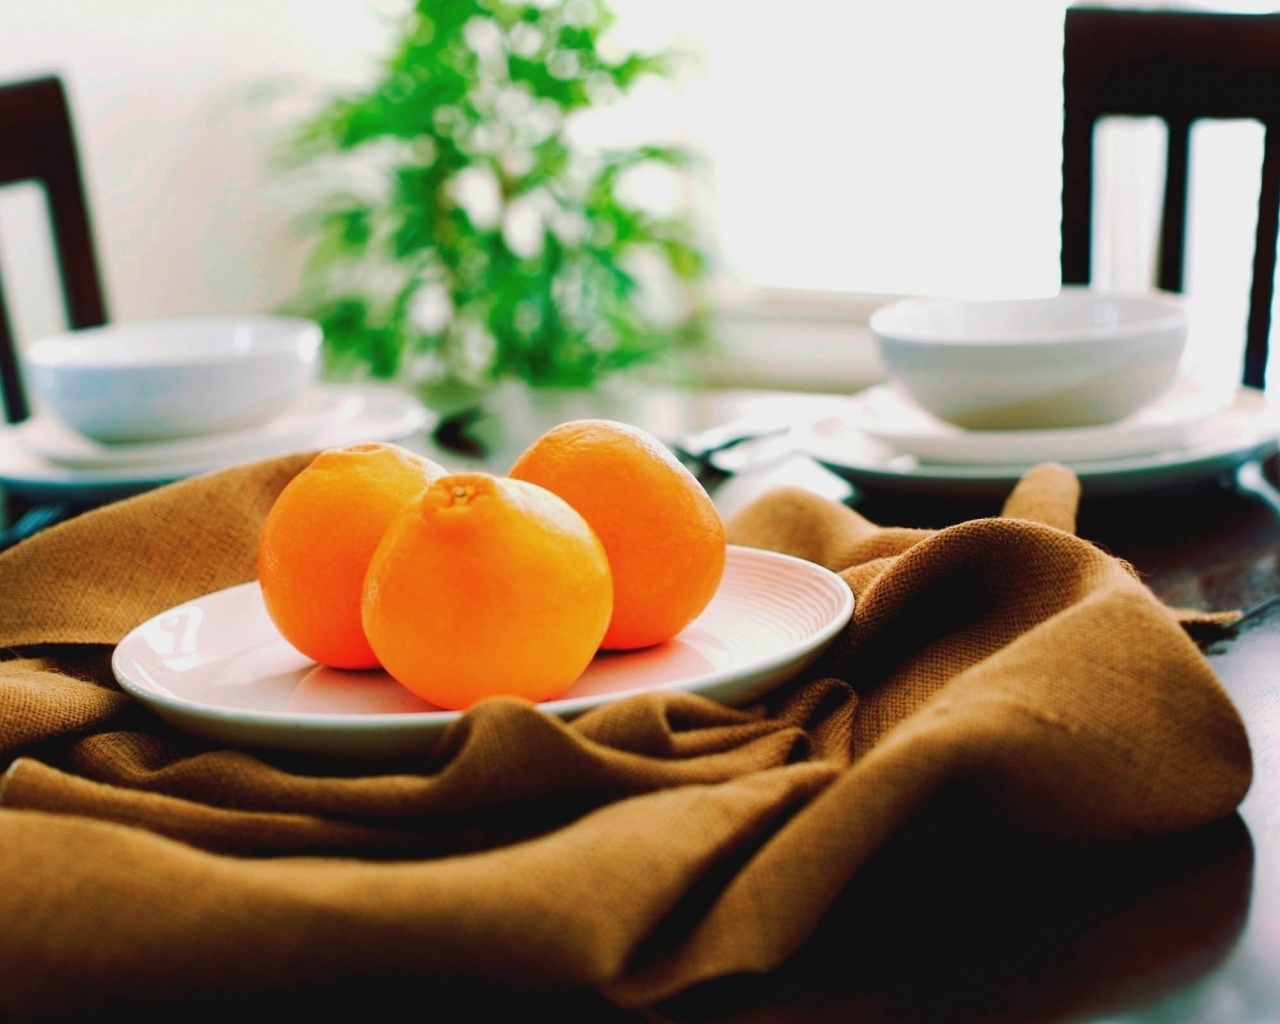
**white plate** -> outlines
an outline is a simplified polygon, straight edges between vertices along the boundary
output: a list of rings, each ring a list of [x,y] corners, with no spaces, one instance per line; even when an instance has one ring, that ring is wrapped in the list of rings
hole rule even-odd
[[[1182,448],[1194,442],[1196,429],[1229,404],[1234,396],[1223,388],[1208,389],[1190,376],[1181,376],[1161,399],[1142,410],[1113,424],[1068,429],[1020,430],[967,430],[937,418],[918,405],[895,382],[874,386],[852,396],[840,413],[844,423],[924,462],[972,465],[1022,465],[1042,461],[1090,461],[1131,457]]]
[[[111,663],[120,686],[176,727],[218,742],[330,755],[375,758],[426,754],[459,714],[427,704],[380,671],[356,672],[324,668],[302,656],[280,636],[266,613],[257,582],[218,591],[160,614],[131,631],[117,646]],[[723,581],[708,608],[675,639],[648,649],[599,655],[563,696],[538,707],[564,719],[630,694],[660,688],[684,689],[731,705],[745,704],[798,673],[826,648],[853,614],[853,593],[837,575],[813,563],[772,552],[730,546]]]
[[[286,418],[272,425],[273,432],[252,442],[157,462],[87,468],[60,465],[33,450],[24,440],[24,424],[0,427],[0,488],[30,500],[109,501],[175,480],[249,461],[298,451],[376,441],[399,441],[427,428],[432,417],[417,398],[405,390],[389,386],[361,384],[355,385],[323,385],[319,404],[329,403],[333,414],[314,416],[314,407],[304,414],[306,429],[293,429]]]
[[[1058,459],[1077,473],[1085,495],[1117,495],[1190,485],[1228,473],[1246,461],[1274,453],[1280,433],[1280,415],[1259,390],[1241,388],[1229,404],[1189,430],[1183,448],[1121,458],[1094,460]],[[928,496],[998,498],[1006,495],[1025,470],[1041,458],[1018,464],[986,465],[953,465],[927,462],[850,426],[841,416],[831,416],[796,429],[790,437],[795,448],[856,485],[870,489]]]
[[[351,387],[320,385],[310,389],[278,417],[256,427],[203,436],[142,443],[101,443],[78,433],[50,414],[36,414],[14,428],[14,435],[29,451],[55,465],[82,470],[165,467],[234,458],[251,458],[257,452],[276,452],[283,446],[305,445],[320,431],[360,414],[368,403],[365,393]]]

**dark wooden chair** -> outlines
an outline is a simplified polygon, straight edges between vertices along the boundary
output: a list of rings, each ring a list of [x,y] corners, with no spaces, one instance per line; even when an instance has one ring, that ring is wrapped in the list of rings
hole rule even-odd
[[[1262,388],[1265,379],[1280,216],[1280,14],[1235,14],[1148,9],[1132,10],[1081,7],[1066,11],[1064,54],[1064,116],[1061,271],[1063,284],[1089,284],[1090,274],[1094,127],[1105,116],[1159,117],[1168,128],[1167,163],[1155,286],[1168,291],[1182,292],[1186,238],[1188,162],[1191,125],[1198,119],[1252,119],[1265,126],[1265,142],[1249,308],[1243,377],[1245,385]]]
[[[0,185],[32,180],[42,186],[46,195],[68,324],[74,329],[101,325],[107,321],[107,311],[94,243],[90,215],[68,102],[62,83],[57,77],[47,77],[0,86]],[[27,418],[29,410],[22,382],[16,340],[0,286],[0,391],[7,421],[15,423]]]

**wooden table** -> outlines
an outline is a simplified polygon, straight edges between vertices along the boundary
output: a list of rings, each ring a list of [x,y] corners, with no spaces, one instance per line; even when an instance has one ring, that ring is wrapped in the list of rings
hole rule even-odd
[[[1018,832],[957,793],[884,848],[853,880],[804,949],[781,969],[766,977],[728,979],[698,988],[648,1012],[618,1012],[591,992],[530,993],[414,986],[285,993],[255,1003],[171,1008],[176,1013],[199,1009],[255,1020],[317,1012],[366,1014],[403,1005],[438,1019],[512,1019],[533,1014],[558,1020],[709,1022],[790,1022],[1081,1021],[1237,1024],[1280,1021],[1280,495],[1275,463],[1243,467],[1237,479],[1174,494],[1083,501],[1078,533],[1133,563],[1158,596],[1173,606],[1249,610],[1239,628],[1205,633],[1199,641],[1245,718],[1253,747],[1256,778],[1238,814],[1196,832],[1139,844],[1088,849],[1069,848]],[[768,458],[712,489],[726,515],[777,484],[798,484],[849,502],[881,524],[941,526],[998,511],[993,504],[913,499],[854,491],[843,481],[798,455]],[[658,396],[638,417],[666,437],[745,413],[820,415],[838,398],[745,392]],[[467,456],[420,438],[414,443],[452,468],[501,468],[519,446]]]
[[[1280,1021],[1280,495],[1277,463],[1247,465],[1233,478],[1179,491],[1082,501],[1077,533],[1132,563],[1160,599],[1173,606],[1247,612],[1236,629],[1207,630],[1197,639],[1245,718],[1255,757],[1255,781],[1238,814],[1194,833],[1133,845],[1092,849],[1064,848],[989,820],[961,794],[886,847],[857,875],[803,951],[770,977],[726,979],[691,991],[645,1014],[621,1014],[587,994],[546,996],[547,1011],[563,1018],[686,1022],[1079,1021],[1244,1024]],[[808,487],[850,504],[878,524],[939,527],[999,511],[998,503],[911,498],[859,491],[802,456],[772,457],[766,450],[756,466],[710,488],[725,515],[780,483]],[[739,415],[818,417],[830,409],[839,397],[756,392],[720,392],[662,398],[633,414],[666,438]],[[480,996],[494,1013],[527,1012],[531,1004],[518,994],[490,993]],[[459,1010],[473,1006],[477,993],[459,993]],[[445,464],[457,465],[455,453],[434,450]]]

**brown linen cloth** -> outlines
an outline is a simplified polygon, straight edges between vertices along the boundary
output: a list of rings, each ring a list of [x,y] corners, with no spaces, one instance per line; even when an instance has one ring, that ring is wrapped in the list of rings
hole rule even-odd
[[[978,785],[994,805],[1054,837],[1117,841],[1189,829],[1230,814],[1251,784],[1251,756],[1241,720],[1206,661],[1176,620],[1124,564],[1072,534],[1078,484],[1056,465],[1034,469],[1010,496],[1004,515],[934,531],[877,527],[848,508],[799,490],[777,490],[729,522],[731,541],[790,552],[840,571],[859,599],[852,623],[815,668],[753,709],[729,709],[685,693],[659,692],[620,701],[563,724],[512,698],[484,702],[456,723],[440,751],[414,762],[357,763],[219,748],[171,730],[112,683],[110,648],[132,626],[180,602],[254,577],[257,530],[276,493],[307,460],[300,455],[194,479],[82,515],[0,556],[0,799],[0,1015],[66,1012],[204,993],[231,995],[362,979],[475,981],[597,989],[622,1006],[645,1006],[707,978],[773,969],[802,944],[848,878],[933,795],[954,784]]]

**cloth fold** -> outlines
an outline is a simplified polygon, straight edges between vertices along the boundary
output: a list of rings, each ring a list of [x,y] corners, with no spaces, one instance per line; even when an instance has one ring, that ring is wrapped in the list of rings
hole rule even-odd
[[[646,1006],[707,979],[773,969],[805,942],[844,885],[928,800],[962,782],[1026,825],[1067,841],[1114,842],[1187,830],[1230,814],[1251,783],[1251,756],[1241,718],[1179,621],[1123,563],[1073,533],[1079,484],[1062,466],[1037,466],[1013,489],[1002,514],[934,531],[875,525],[851,509],[798,489],[778,489],[745,508],[726,524],[731,542],[796,554],[838,571],[859,598],[853,621],[816,665],[751,708],[727,708],[690,694],[657,691],[606,705],[565,723],[517,699],[491,699],[464,715],[428,757],[369,764],[219,747],[174,731],[115,687],[109,668],[110,647],[132,626],[176,604],[254,577],[257,530],[277,492],[308,460],[296,455],[193,479],[79,516],[0,555],[0,919],[0,1016],[87,1011],[200,993],[249,994],[343,980],[438,980],[596,988],[619,1006]]]

